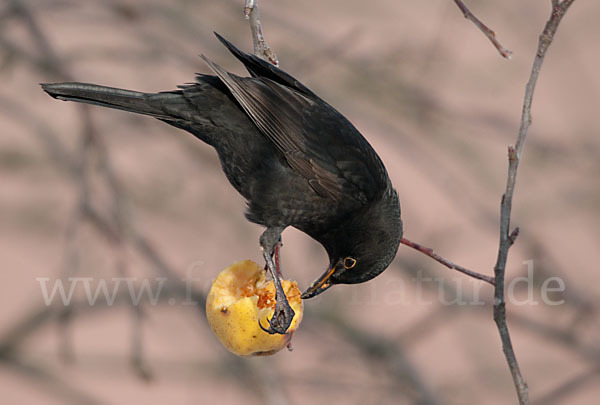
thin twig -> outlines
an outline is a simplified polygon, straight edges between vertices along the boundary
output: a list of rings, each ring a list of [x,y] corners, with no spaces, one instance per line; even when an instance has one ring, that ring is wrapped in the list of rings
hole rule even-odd
[[[103,403],[81,389],[76,382],[62,378],[61,373],[55,373],[42,366],[35,364],[20,357],[9,357],[1,359],[3,366],[8,367],[13,370],[18,372],[30,382],[36,383],[36,388],[41,387],[45,395],[44,402],[52,395],[58,397],[58,403],[67,403],[85,405],[95,405]]]
[[[145,360],[144,354],[143,329],[144,314],[141,305],[128,305],[133,312],[132,314],[133,318],[131,337],[131,365],[137,376],[148,383],[154,379],[154,375],[151,369]]]
[[[258,8],[257,0],[245,0],[244,15],[249,20],[254,46],[254,54],[259,57],[276,66],[279,66],[279,62],[275,53],[267,44],[262,31],[262,25],[260,20],[260,16]]]
[[[441,402],[427,379],[412,363],[401,345],[396,339],[388,339],[367,328],[360,328],[354,323],[349,322],[336,311],[319,311],[312,314],[315,319],[324,323],[345,338],[347,342],[359,349],[363,354],[376,361],[386,364],[389,376],[395,380],[395,385],[400,387],[400,391],[411,398],[414,403],[425,405],[434,405]]]
[[[492,43],[498,51],[502,57],[507,59],[511,59],[513,52],[503,47],[496,38],[495,32],[489,28],[472,13],[465,5],[462,0],[454,0],[454,1],[463,14],[465,18],[473,22],[479,30],[481,30],[484,34]]]
[[[502,198],[501,206],[499,250],[496,264],[494,268],[495,276],[494,311],[494,318],[501,338],[503,349],[516,389],[520,404],[529,404],[528,387],[521,373],[512,345],[506,321],[506,312],[504,292],[504,286],[505,274],[508,252],[514,241],[515,231],[510,232],[510,220],[513,197],[518,167],[525,141],[531,121],[531,105],[537,80],[547,49],[552,41],[561,20],[568,8],[575,0],[564,0],[560,2],[552,0],[552,13],[540,37],[529,80],[526,87],[520,127],[515,147],[509,145],[508,152],[509,163],[506,188]]]
[[[573,377],[570,378],[540,397],[539,396],[538,403],[548,405],[570,402],[567,399],[565,402],[565,397],[571,395],[584,385],[595,379],[597,379],[600,373],[600,368],[596,367],[592,367],[587,369]]]
[[[26,4],[18,0],[12,0],[11,5],[16,16],[19,17],[35,44],[40,57],[41,64],[63,79],[69,80],[70,76],[38,22],[36,17]],[[76,170],[78,182],[80,189],[80,201],[79,206],[83,205],[83,200],[87,200],[89,194],[88,179],[89,169],[88,164],[91,148],[91,142],[89,138],[92,133],[91,121],[88,109],[80,107],[82,122],[82,144],[78,170]],[[80,210],[77,206],[73,213],[73,218],[67,228],[65,240],[65,261],[63,272],[65,278],[72,276],[76,273],[79,267],[79,248],[75,245],[82,217]],[[73,321],[73,312],[71,307],[65,307],[59,314],[57,323],[59,335],[59,357],[66,363],[74,362],[74,353],[70,328]]]
[[[115,225],[116,230],[110,242],[111,247],[114,251],[117,263],[117,272],[122,276],[127,273],[127,265],[125,245],[125,235],[127,227],[127,215],[119,181],[111,165],[108,151],[103,142],[102,138],[97,132],[88,106],[79,106],[81,125],[81,146],[77,159],[77,166],[73,174],[79,190],[78,203],[73,213],[72,225],[68,227],[66,241],[67,249],[67,257],[65,270],[67,274],[76,270],[76,261],[69,256],[77,257],[78,250],[75,245],[77,232],[82,223],[82,219],[90,219],[91,203],[91,172],[92,156],[99,161],[99,171],[108,187],[112,200],[112,206],[111,218]],[[39,24],[35,16],[21,0],[12,0],[11,6],[16,14],[21,17],[42,56],[39,60],[40,64],[64,80],[74,80],[67,69]],[[148,380],[150,375],[148,368],[144,366],[142,347],[141,316],[138,308],[132,306],[133,331],[132,336],[132,364],[137,374]],[[70,354],[67,330],[72,312],[68,307],[62,314],[63,353]]]
[[[432,258],[447,267],[458,271],[469,276],[486,282],[492,285],[495,283],[494,278],[468,269],[453,262],[439,255],[433,251],[433,249],[425,247],[417,243],[411,241],[403,237],[400,242],[400,243],[410,247]]]

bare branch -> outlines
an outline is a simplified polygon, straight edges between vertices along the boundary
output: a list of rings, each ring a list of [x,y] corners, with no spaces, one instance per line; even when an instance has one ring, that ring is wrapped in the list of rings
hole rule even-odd
[[[258,8],[257,0],[246,0],[244,10],[245,17],[249,19],[252,35],[254,47],[254,54],[264,60],[276,66],[279,66],[279,62],[275,53],[267,44],[262,31],[262,25],[260,20],[260,16]]]
[[[354,324],[347,322],[337,311],[319,311],[312,314],[318,321],[325,322],[328,326],[336,331],[365,355],[375,360],[385,362],[390,376],[400,388],[401,392],[412,397],[414,403],[426,405],[434,405],[441,402],[434,391],[419,370],[413,365],[400,344],[394,339],[387,339],[380,334],[367,329],[359,328]]]
[[[495,32],[489,28],[474,15],[465,5],[462,0],[454,0],[454,1],[463,14],[465,18],[473,22],[477,28],[481,30],[484,34],[492,43],[498,51],[502,57],[507,59],[511,59],[513,52],[503,47],[496,38]]]
[[[64,271],[68,273],[75,271],[77,266],[74,259],[78,253],[75,241],[78,229],[83,219],[87,219],[103,233],[112,227],[105,221],[100,220],[101,216],[93,211],[91,200],[91,169],[92,157],[97,158],[99,162],[99,171],[108,187],[112,200],[112,215],[113,231],[108,239],[117,259],[117,272],[124,276],[128,270],[125,251],[127,223],[126,209],[119,181],[112,167],[108,151],[96,129],[88,106],[79,106],[81,146],[77,157],[72,160],[77,162],[71,173],[78,185],[79,201],[72,214],[73,218],[66,234],[67,258]],[[21,19],[28,30],[42,56],[34,62],[65,80],[72,80],[71,76],[35,17],[26,4],[19,0],[13,0],[12,5],[14,11]],[[132,365],[137,374],[146,380],[151,379],[151,373],[143,360],[141,327],[142,317],[139,308],[132,306]],[[62,351],[65,359],[70,359],[72,355],[67,327],[73,311],[67,310],[61,313]]]
[[[589,383],[592,380],[597,378],[600,373],[600,368],[596,367],[585,369],[582,373],[568,379],[544,395],[539,399],[539,403],[547,405],[557,404],[565,401],[565,397],[571,395],[582,386]]]
[[[529,404],[528,387],[521,373],[512,345],[506,321],[506,312],[504,292],[504,284],[508,250],[512,246],[517,230],[510,232],[510,220],[513,197],[518,167],[521,157],[525,141],[531,121],[531,106],[535,88],[541,67],[547,50],[554,37],[559,24],[566,11],[574,0],[565,0],[561,2],[552,1],[552,13],[539,39],[538,45],[529,80],[526,87],[520,127],[515,146],[508,146],[508,157],[509,163],[506,188],[502,198],[501,206],[499,250],[496,264],[494,268],[495,276],[494,311],[494,318],[501,338],[503,349],[516,389],[520,404]]]
[[[57,397],[59,403],[69,403],[85,405],[94,405],[103,403],[85,392],[73,382],[59,377],[60,373],[54,373],[44,367],[36,365],[20,357],[9,357],[2,359],[2,365],[18,372],[30,382],[29,386],[35,387],[34,389],[41,389],[46,393]]]
[[[425,247],[417,243],[411,241],[403,237],[400,242],[400,243],[410,247],[432,258],[447,267],[451,269],[456,270],[460,272],[476,279],[484,281],[494,286],[494,278],[468,269],[453,262],[439,255],[433,251],[433,249]]]
[[[144,312],[140,306],[130,305],[133,312],[133,319],[131,341],[131,365],[137,376],[144,381],[148,382],[154,379],[154,376],[151,369],[146,362],[144,356],[143,336],[142,332]]]

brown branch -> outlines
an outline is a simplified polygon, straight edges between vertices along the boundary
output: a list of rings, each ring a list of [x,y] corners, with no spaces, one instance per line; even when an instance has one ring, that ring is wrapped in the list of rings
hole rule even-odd
[[[385,338],[381,334],[368,329],[358,327],[355,323],[348,322],[338,311],[317,311],[312,314],[316,320],[324,323],[335,331],[349,343],[359,349],[362,354],[375,361],[381,361],[386,365],[388,374],[394,381],[400,392],[409,397],[414,403],[426,405],[434,405],[441,402],[425,377],[413,364],[398,340]]]
[[[541,404],[549,405],[570,402],[564,398],[571,395],[583,386],[590,383],[591,380],[597,379],[600,374],[600,367],[593,367],[587,369],[573,377],[568,379],[556,387],[540,397],[537,401]]]
[[[2,365],[11,369],[19,373],[29,381],[28,387],[36,387],[31,389],[40,389],[45,393],[57,397],[59,403],[68,403],[86,405],[94,405],[103,403],[84,391],[76,382],[70,381],[62,376],[60,372],[53,372],[45,367],[37,365],[32,362],[20,357],[9,357],[2,359]]]
[[[503,349],[513,380],[516,389],[520,404],[529,404],[528,387],[521,373],[512,345],[506,321],[506,312],[504,292],[504,286],[505,274],[508,252],[514,241],[515,231],[510,232],[510,220],[513,197],[518,167],[521,157],[525,141],[531,121],[531,106],[535,88],[541,67],[547,50],[562,18],[574,0],[566,0],[560,1],[552,0],[552,13],[539,39],[538,45],[529,80],[526,87],[520,127],[515,147],[509,145],[508,152],[509,163],[506,187],[501,204],[500,231],[499,250],[495,269],[494,318],[501,338]]]
[[[73,161],[77,162],[71,173],[78,186],[78,203],[72,214],[73,218],[67,230],[65,272],[68,273],[77,271],[77,262],[78,250],[75,244],[78,231],[83,219],[90,220],[93,210],[91,201],[92,185],[92,159],[96,158],[99,163],[99,172],[108,188],[112,201],[111,218],[115,229],[109,242],[115,253],[117,272],[123,276],[127,271],[127,266],[125,246],[128,221],[120,183],[111,165],[108,151],[96,129],[88,106],[83,105],[78,107],[81,124],[80,134],[81,140],[81,147]],[[11,5],[16,15],[21,19],[35,43],[41,56],[36,62],[43,68],[65,80],[73,80],[67,69],[33,14],[26,4],[19,0],[13,0]],[[140,309],[132,305],[133,328],[132,333],[132,364],[137,374],[147,381],[151,375],[143,360],[141,325],[142,319]],[[61,330],[63,339],[62,352],[70,356],[70,345],[66,328],[72,319],[72,311],[68,308],[61,313]],[[104,225],[104,221],[89,221],[100,228]]]
[[[259,57],[276,66],[279,66],[279,62],[275,53],[267,44],[262,31],[262,25],[260,20],[260,16],[257,4],[258,0],[245,0],[244,14],[247,19],[249,19],[252,35],[254,47],[254,54]]]
[[[400,243],[410,247],[432,258],[447,267],[451,269],[456,270],[460,272],[476,279],[484,281],[494,286],[495,281],[493,277],[489,276],[470,270],[451,261],[439,255],[433,251],[433,249],[425,247],[417,243],[411,241],[403,237],[400,242]]]
[[[454,1],[463,14],[465,18],[473,22],[478,29],[482,31],[485,36],[489,39],[496,49],[497,49],[501,56],[507,59],[511,59],[513,52],[503,47],[496,38],[495,32],[489,28],[472,13],[465,5],[462,0],[454,0]]]

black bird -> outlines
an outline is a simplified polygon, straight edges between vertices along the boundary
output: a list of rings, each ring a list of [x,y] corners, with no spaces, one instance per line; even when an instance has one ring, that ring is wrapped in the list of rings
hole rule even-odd
[[[335,284],[353,284],[368,281],[383,272],[395,257],[403,231],[398,197],[381,160],[369,143],[345,117],[290,75],[257,57],[243,52],[216,33],[218,38],[247,69],[252,77],[241,77],[228,72],[204,56],[201,56],[216,76],[198,74],[195,83],[178,86],[178,90],[152,94],[81,83],[42,84],[43,89],[54,98],[91,104],[152,116],[171,125],[187,131],[216,149],[225,175],[233,186],[247,201],[246,218],[267,228],[259,239],[266,263],[275,283],[277,304],[267,332],[286,333],[294,314],[281,288],[279,268],[272,260],[283,230],[289,226],[299,229],[323,245],[329,256],[329,269],[302,294],[302,298],[314,297]]]

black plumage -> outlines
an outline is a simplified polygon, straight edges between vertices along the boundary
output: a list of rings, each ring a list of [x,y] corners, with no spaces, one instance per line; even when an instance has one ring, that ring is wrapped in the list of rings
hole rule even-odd
[[[202,56],[216,76],[198,74],[194,84],[179,86],[178,90],[151,94],[81,83],[42,84],[43,89],[54,98],[103,106],[152,116],[169,124],[190,132],[216,149],[226,176],[235,189],[247,200],[246,218],[267,228],[259,240],[277,288],[277,307],[268,331],[279,333],[285,332],[294,314],[279,286],[279,276],[272,257],[282,231],[289,226],[297,228],[321,243],[327,251],[330,261],[328,270],[307,289],[302,298],[314,297],[334,284],[362,283],[376,276],[386,269],[395,256],[402,234],[399,200],[381,160],[367,141],[344,116],[287,73],[253,55],[244,53],[217,34],[218,39],[245,65],[252,77],[238,77]]]

